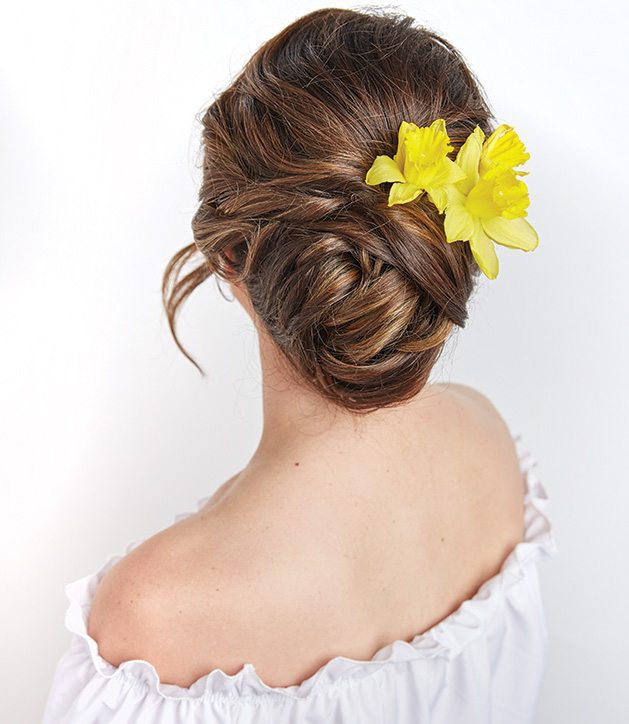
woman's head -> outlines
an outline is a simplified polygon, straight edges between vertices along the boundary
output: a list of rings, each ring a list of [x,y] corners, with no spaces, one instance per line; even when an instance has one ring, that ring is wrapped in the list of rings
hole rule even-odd
[[[453,326],[463,326],[477,268],[467,243],[446,243],[442,216],[426,197],[402,206],[387,207],[387,193],[365,184],[365,175],[377,154],[394,155],[398,128],[403,120],[422,126],[443,118],[455,153],[477,125],[489,133],[491,116],[479,86],[456,50],[432,32],[414,26],[410,18],[325,8],[301,18],[263,45],[228,89],[213,102],[203,117],[204,165],[199,207],[192,224],[195,242],[173,258],[165,275],[166,306],[172,329],[177,308],[197,285],[212,274],[245,287],[257,318],[301,380],[325,398],[347,410],[361,413],[403,403],[420,392]],[[204,255],[204,263],[178,281],[183,265],[198,250]]]

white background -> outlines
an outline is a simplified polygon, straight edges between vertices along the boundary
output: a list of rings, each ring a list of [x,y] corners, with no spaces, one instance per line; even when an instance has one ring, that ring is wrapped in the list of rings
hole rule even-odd
[[[2,594],[0,598],[2,711],[12,724],[39,722],[56,663],[70,642],[64,627],[64,585],[93,571],[131,542],[163,529],[245,464],[257,444],[261,423],[259,371],[253,326],[239,307],[222,299],[213,280],[195,294],[181,317],[182,340],[208,371],[205,379],[174,349],[160,306],[160,276],[171,254],[189,243],[198,183],[198,125],[195,118],[258,46],[298,16],[325,4],[300,0],[219,3],[208,0],[109,0],[105,2],[14,2],[0,25],[0,229],[0,437]],[[537,470],[550,496],[560,556],[540,565],[552,649],[537,720],[541,724],[626,721],[622,703],[626,691],[628,503],[626,464],[627,416],[627,172],[626,15],[613,0],[596,3],[492,0],[404,3],[400,8],[448,37],[463,53],[485,86],[499,120],[513,124],[529,148],[530,219],[542,241],[532,255],[500,248],[501,271],[497,281],[482,283],[472,305],[470,323],[444,356],[441,377],[477,386],[493,400],[512,428],[522,433],[541,464]]]

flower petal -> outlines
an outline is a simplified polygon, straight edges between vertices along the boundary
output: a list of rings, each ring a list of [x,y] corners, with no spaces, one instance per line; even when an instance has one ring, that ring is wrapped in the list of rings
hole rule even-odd
[[[462,170],[466,177],[458,186],[466,195],[475,186],[479,178],[479,166],[482,146],[484,139],[484,134],[481,128],[477,125],[475,130],[470,134],[457,154],[456,163]]]
[[[445,184],[451,184],[456,183],[465,179],[465,172],[454,162],[448,158],[444,158],[443,160],[436,168],[430,179],[429,186],[434,187],[441,186]]]
[[[474,257],[483,273],[490,279],[496,279],[499,267],[498,260],[493,243],[484,231],[478,219],[475,224],[475,229],[474,233],[470,239],[470,246]]]
[[[395,161],[387,156],[377,156],[368,172],[366,176],[365,183],[369,185],[377,185],[386,182],[405,182],[405,178]]]
[[[393,159],[398,166],[400,170],[404,169],[406,158],[406,148],[405,143],[406,137],[413,129],[417,129],[416,125],[402,120],[398,132],[398,145],[396,153],[393,158]]]
[[[407,203],[418,197],[423,191],[420,187],[410,183],[394,183],[390,190],[389,197],[388,206],[399,204]]]
[[[442,185],[437,187],[427,187],[426,190],[431,200],[441,214],[444,213],[444,209],[447,203],[448,196],[446,187]]]
[[[441,134],[445,135],[448,141],[445,121],[444,119],[437,119],[428,127],[436,134]]]
[[[444,226],[447,240],[448,242],[461,241],[469,241],[474,234],[475,230],[475,226],[473,218],[463,205],[449,205],[446,210]]]
[[[531,225],[525,220],[520,218],[512,219],[507,219],[503,217],[494,217],[492,218],[485,218],[481,220],[482,227],[487,235],[497,243],[512,248],[521,249],[525,251],[530,251],[535,249],[538,244],[538,235]]]
[[[452,205],[465,206],[466,202],[466,196],[461,190],[461,183],[455,185],[453,184],[446,186],[447,193],[448,197],[448,205]]]

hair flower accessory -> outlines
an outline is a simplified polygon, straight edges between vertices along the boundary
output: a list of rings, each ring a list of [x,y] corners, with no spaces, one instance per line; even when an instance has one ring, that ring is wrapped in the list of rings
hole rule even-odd
[[[446,206],[444,226],[448,242],[469,241],[473,255],[482,271],[492,280],[497,276],[499,265],[493,242],[509,247],[529,251],[534,250],[538,244],[538,236],[532,226],[524,219],[529,202],[527,186],[518,177],[527,174],[513,169],[527,161],[529,156],[519,138],[510,126],[502,125],[485,140],[483,131],[478,126],[468,138],[458,153],[456,162],[466,174],[465,179],[448,187],[448,198]]]
[[[448,242],[467,241],[480,268],[491,280],[498,275],[498,261],[493,242],[530,252],[538,246],[538,235],[525,218],[529,201],[527,186],[518,178],[528,174],[514,169],[531,158],[512,127],[503,124],[486,139],[478,125],[459,150],[455,163],[446,157],[451,150],[444,120],[439,119],[428,127],[419,128],[413,124],[404,122],[400,125],[397,154],[392,158],[378,155],[364,180],[369,186],[392,181],[388,205],[411,202],[425,190],[441,214],[445,212],[444,228]]]
[[[408,203],[426,191],[434,205],[443,213],[447,198],[446,186],[464,179],[464,172],[446,155],[454,149],[449,143],[444,120],[436,120],[428,127],[420,128],[414,124],[403,121],[399,127],[397,152],[393,158],[378,155],[368,172],[365,181],[369,185],[376,185],[387,182],[392,182],[388,205]]]

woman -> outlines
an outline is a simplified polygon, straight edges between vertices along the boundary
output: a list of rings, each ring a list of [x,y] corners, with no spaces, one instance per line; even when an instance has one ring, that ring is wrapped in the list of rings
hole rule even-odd
[[[544,494],[499,414],[482,394],[463,386],[428,384],[429,375],[453,327],[465,325],[467,303],[480,268],[490,278],[498,273],[493,241],[529,250],[538,242],[524,218],[528,197],[516,169],[529,155],[508,126],[493,132],[483,94],[456,49],[406,18],[329,9],[306,15],[263,46],[204,116],[204,177],[193,225],[195,243],[175,256],[165,274],[164,292],[170,326],[187,295],[213,273],[227,282],[258,330],[263,378],[264,426],[260,444],[248,465],[191,514],[70,588],[69,629],[77,635],[57,671],[45,722],[532,722],[545,662],[547,642],[534,562],[554,552],[550,526],[538,507]],[[186,274],[183,266],[200,250],[204,262]]]

